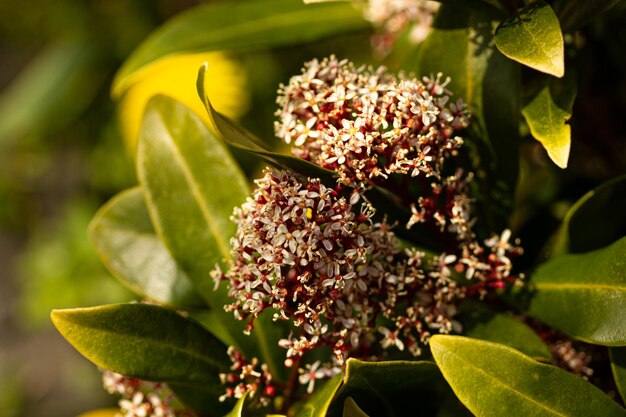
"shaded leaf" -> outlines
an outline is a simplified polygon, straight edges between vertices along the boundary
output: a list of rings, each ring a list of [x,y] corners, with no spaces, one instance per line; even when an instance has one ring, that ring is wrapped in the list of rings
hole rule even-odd
[[[615,383],[621,397],[623,401],[626,401],[626,348],[610,348],[609,350],[611,366]]]
[[[221,384],[200,384],[182,383],[178,382],[174,383],[170,382],[168,385],[174,393],[178,400],[201,415],[213,416],[214,415],[222,415],[230,411],[235,402],[231,400],[223,401],[219,401],[219,397],[225,393],[225,385]]]
[[[137,187],[125,191],[114,197],[98,211],[90,225],[90,237],[102,261],[110,272],[139,295],[161,303],[181,307],[199,307],[204,305],[202,299],[198,296],[185,273],[180,269],[167,249],[155,234],[145,206],[143,192]]]
[[[342,375],[338,374],[329,380],[325,382],[323,386],[316,388],[313,394],[298,411],[295,417],[326,417],[328,409],[334,396],[342,381]]]
[[[553,2],[553,6],[560,22],[563,31],[573,31],[588,23],[602,13],[607,11],[620,2],[617,0],[595,0],[591,1],[585,0],[557,0]]]
[[[227,347],[196,323],[184,318],[176,312],[153,305],[141,304],[117,304],[88,308],[57,310],[52,311],[52,320],[59,331],[79,352],[98,366],[125,375],[152,381],[197,382],[209,384],[219,384],[218,372],[227,370],[230,362],[226,353]]]
[[[144,190],[148,210],[157,234],[171,252],[174,258],[188,275],[198,292],[206,301],[237,342],[238,347],[249,357],[256,357],[267,363],[274,375],[280,377],[278,362],[281,352],[277,345],[280,327],[271,322],[271,318],[255,320],[255,330],[250,338],[243,333],[244,323],[235,319],[232,313],[225,312],[223,306],[231,302],[225,286],[221,286],[216,290],[210,274],[218,264],[224,265],[224,261],[230,257],[230,239],[234,234],[237,226],[229,220],[233,208],[243,203],[249,194],[247,180],[232,157],[195,114],[181,104],[162,96],[156,96],[148,105],[140,137],[137,162],[139,178]]]
[[[403,416],[406,409],[411,409],[416,403],[420,403],[420,409],[423,415],[434,415],[446,391],[446,387],[439,371],[434,363],[425,361],[403,361],[365,362],[350,358],[347,362],[344,383],[339,390],[329,412],[329,416],[342,416],[345,399],[352,397],[358,404],[361,410],[371,416]]]
[[[520,70],[519,65],[503,56],[494,46],[492,33],[497,21],[503,16],[494,9],[480,9],[442,4],[429,35],[422,45],[417,64],[417,72],[421,74],[435,74],[439,72],[451,77],[449,88],[454,94],[453,99],[460,96],[468,106],[473,116],[471,130],[472,140],[466,141],[466,146],[471,149],[480,189],[481,219],[486,225],[487,233],[505,228],[512,208],[512,200],[517,181],[519,160]]]
[[[113,96],[120,96],[124,91],[150,71],[150,64],[168,55],[195,52],[205,52],[219,50],[242,50],[281,46],[305,43],[338,34],[361,30],[369,27],[369,23],[362,18],[360,12],[347,2],[332,2],[309,5],[297,0],[259,0],[255,1],[220,2],[198,6],[176,16],[155,32],[128,58],[116,76],[113,85]]]
[[[542,72],[559,77],[564,76],[564,49],[563,36],[561,32],[559,21],[554,11],[549,4],[542,0],[538,0],[526,6],[513,16],[501,22],[495,33],[495,43],[498,49],[506,56],[525,65]]]
[[[343,417],[370,417],[366,413],[361,410],[354,400],[350,397],[347,397],[344,403]]]
[[[463,334],[470,337],[503,344],[511,347],[531,357],[548,361],[553,357],[547,346],[543,341],[531,328],[521,321],[514,317],[508,314],[495,312],[481,303],[473,303],[471,306],[463,305],[460,320],[463,326]]]
[[[512,348],[499,344],[459,336],[435,335],[430,340],[431,351],[445,378],[463,404],[477,417],[496,417],[569,416],[573,417],[590,416],[616,417],[626,415],[626,411],[595,386],[574,375],[556,367],[539,363]]]
[[[530,302],[527,313],[553,327],[557,328],[570,336],[586,342],[610,346],[626,345],[626,260],[626,237],[607,247],[583,254],[562,255],[551,260],[540,266],[532,276]]]
[[[573,205],[567,213],[557,236],[552,252],[553,256],[568,253],[582,253],[601,248],[606,246],[626,235],[626,189],[626,176],[620,176],[605,183],[586,194]]]
[[[561,80],[549,77],[543,77],[539,84],[529,96],[525,97],[522,112],[534,138],[540,141],[554,163],[561,168],[566,168],[569,156],[571,139],[571,129],[568,123],[576,94],[576,86],[572,77],[566,77]]]

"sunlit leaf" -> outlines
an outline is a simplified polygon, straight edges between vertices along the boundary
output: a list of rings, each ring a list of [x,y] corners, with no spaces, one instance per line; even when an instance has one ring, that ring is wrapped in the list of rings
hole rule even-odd
[[[525,65],[542,72],[559,77],[564,76],[564,44],[559,21],[554,11],[549,4],[542,0],[538,0],[529,4],[513,16],[503,21],[495,31],[495,43],[499,50],[508,57]]]
[[[503,15],[493,8],[471,8],[456,4],[442,4],[428,37],[421,46],[417,67],[418,73],[424,75],[441,73],[452,78],[448,88],[455,94],[451,99],[462,98],[472,113],[471,137],[466,142],[466,147],[471,148],[480,188],[481,222],[485,223],[489,232],[506,228],[512,207],[512,201],[518,176],[519,154],[520,81],[520,65],[508,59],[495,49],[492,30]]]
[[[248,397],[245,393],[237,402],[234,407],[225,417],[243,417],[243,415],[244,405]]]
[[[118,112],[121,130],[127,147],[131,154],[135,154],[141,124],[148,101],[155,95],[165,95],[183,104],[191,110],[206,123],[210,123],[203,104],[198,98],[195,86],[197,69],[203,62],[209,62],[209,76],[205,78],[207,83],[205,87],[215,100],[214,104],[219,111],[232,118],[238,118],[247,110],[249,102],[249,95],[246,83],[246,75],[241,65],[222,52],[209,52],[168,56],[151,65],[151,70],[129,88],[120,99],[118,106]]]
[[[187,276],[178,266],[167,249],[155,234],[144,201],[143,191],[139,188],[133,188],[117,195],[99,210],[90,225],[90,236],[103,262],[112,274],[138,294],[160,303],[182,307],[200,307],[205,305],[195,291]]]
[[[539,363],[527,356],[509,347],[499,344],[459,336],[435,335],[430,340],[431,351],[442,373],[462,403],[477,417],[534,417],[557,416],[561,417],[598,416],[609,417],[626,416],[626,411],[600,390],[588,382],[559,368]]]
[[[276,344],[280,336],[280,327],[271,322],[271,316],[255,319],[255,330],[250,338],[243,333],[245,323],[234,319],[233,314],[225,312],[223,306],[231,302],[224,285],[216,289],[211,274],[215,267],[230,258],[230,238],[234,235],[236,227],[230,220],[233,208],[243,203],[249,194],[247,181],[237,164],[220,141],[216,139],[199,118],[184,106],[166,97],[157,96],[149,103],[143,125],[138,150],[138,175],[144,190],[148,211],[157,234],[180,266],[187,274],[198,292],[206,301],[246,355],[259,358],[266,363],[277,377],[281,375],[277,362],[280,350]]]
[[[151,71],[151,64],[168,55],[196,52],[206,52],[220,50],[242,50],[299,44],[316,40],[337,34],[366,29],[370,25],[362,18],[360,12],[347,2],[334,2],[306,5],[298,0],[258,0],[254,1],[219,2],[197,6],[176,16],[155,32],[128,58],[116,76],[113,85],[113,96],[120,96],[124,91]]]
[[[553,162],[561,168],[566,168],[570,152],[571,130],[568,121],[571,116],[576,90],[576,86],[573,77],[566,77],[561,80],[545,76],[529,95],[525,97],[522,112],[534,138],[541,142]]]
[[[626,235],[626,189],[626,176],[620,176],[605,183],[586,194],[573,205],[567,213],[557,236],[552,252],[553,256],[566,253],[582,253],[601,248],[606,246]]]
[[[159,381],[200,382],[208,384],[219,384],[218,372],[227,370],[230,362],[226,353],[227,347],[196,323],[184,318],[176,312],[153,305],[141,304],[116,304],[89,308],[58,310],[52,311],[52,320],[59,331],[79,352],[98,366],[125,375],[148,380]]]
[[[558,256],[540,266],[531,277],[531,289],[528,314],[566,333],[570,336],[586,342],[610,346],[626,346],[626,260],[626,238],[622,238],[608,247],[583,254],[575,254]]]

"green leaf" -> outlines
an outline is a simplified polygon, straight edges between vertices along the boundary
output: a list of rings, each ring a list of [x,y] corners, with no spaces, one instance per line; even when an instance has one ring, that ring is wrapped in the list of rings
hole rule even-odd
[[[331,417],[342,415],[345,400],[349,397],[353,398],[364,412],[372,416],[405,416],[405,411],[412,408],[418,402],[424,415],[434,415],[441,402],[446,389],[445,384],[438,369],[434,363],[425,361],[405,361],[365,362],[350,358],[347,362],[344,383],[339,390],[328,414]]]
[[[169,382],[168,385],[172,390],[177,398],[179,400],[188,407],[203,416],[223,415],[230,411],[233,407],[234,401],[230,400],[224,401],[219,401],[219,397],[225,393],[225,385],[221,384],[197,384],[174,382]]]
[[[559,256],[540,266],[532,276],[530,291],[530,302],[527,313],[553,327],[557,328],[570,336],[586,342],[610,346],[626,346],[626,262],[626,237],[607,247],[583,254],[576,254]]]
[[[567,213],[558,234],[552,252],[553,256],[566,253],[582,253],[604,247],[614,242],[618,239],[626,235],[626,189],[626,174],[608,181],[586,194],[573,205]]]
[[[459,336],[435,335],[430,340],[431,351],[445,378],[463,404],[477,417],[502,417],[589,416],[617,417],[626,415],[626,411],[596,387],[576,376],[556,367],[539,363],[511,348],[503,345]]]
[[[529,67],[560,78],[564,75],[564,44],[559,21],[553,9],[544,0],[538,0],[526,6],[513,16],[501,22],[495,33],[495,42],[497,47],[504,55]]]
[[[306,5],[301,0],[258,0],[254,1],[219,2],[198,6],[176,16],[155,32],[127,59],[116,76],[113,85],[113,96],[119,97],[133,84],[150,71],[150,65],[165,56],[183,53],[220,50],[238,51],[299,44],[309,42],[339,34],[351,32],[368,28],[369,24],[350,3],[334,2]]]
[[[615,383],[623,401],[626,401],[626,348],[610,348],[609,351],[611,366],[612,371]]]
[[[138,187],[124,191],[117,195],[101,208],[95,216],[89,227],[90,237],[104,264],[113,275],[139,295],[164,304],[181,307],[200,307],[205,305],[194,289],[185,273],[180,269],[166,248],[154,232],[145,204],[142,190]]]
[[[564,32],[573,31],[590,22],[600,14],[607,11],[620,2],[618,0],[556,0],[552,3]]]
[[[418,74],[435,74],[439,72],[452,78],[448,87],[456,97],[462,98],[474,116],[470,131],[474,140],[466,141],[466,146],[472,150],[480,188],[482,215],[480,216],[489,232],[505,228],[512,209],[513,196],[518,176],[519,154],[520,81],[520,66],[497,51],[493,41],[493,29],[502,15],[492,8],[482,9],[443,4],[440,9],[427,39],[423,42],[417,64]]]
[[[324,383],[322,387],[316,389],[311,397],[307,401],[298,411],[295,417],[326,417],[330,404],[342,381],[342,375],[338,374]]]
[[[235,234],[236,226],[229,219],[234,207],[243,203],[249,194],[247,181],[234,160],[219,140],[213,136],[199,118],[183,105],[163,96],[156,96],[148,104],[140,136],[137,161],[139,178],[144,190],[148,210],[157,234],[170,251],[177,262],[189,276],[197,291],[207,302],[246,356],[258,358],[267,363],[274,375],[280,377],[277,359],[281,352],[277,345],[280,327],[271,322],[270,314],[255,321],[255,330],[250,337],[243,334],[244,322],[235,320],[232,314],[224,311],[223,306],[231,302],[224,285],[215,290],[210,274],[218,264],[224,265],[224,260],[230,257],[230,238]]]
[[[0,149],[28,136],[35,137],[51,134],[67,125],[77,118],[92,101],[105,78],[106,71],[102,71],[98,66],[98,56],[99,48],[94,48],[94,39],[83,39],[78,41],[58,40],[45,48],[20,74],[12,83],[3,90],[0,99]]]
[[[141,304],[116,304],[96,307],[61,310],[54,310],[51,316],[53,322],[61,334],[82,354],[98,366],[125,375],[152,381],[195,382],[210,384],[219,384],[218,372],[227,370],[230,362],[226,353],[226,347],[198,324],[183,317],[176,312],[153,305]]]
[[[576,86],[574,78],[569,76],[560,80],[550,77],[542,77],[539,84],[535,86],[532,93],[525,98],[522,112],[534,138],[540,141],[554,163],[561,168],[566,168],[570,152],[571,130],[568,121],[571,116],[574,99],[576,95]]]
[[[350,397],[347,397],[344,403],[343,417],[370,417],[362,410],[361,410],[354,400]]]
[[[243,417],[243,413],[245,401],[247,400],[247,393],[246,393],[238,400],[234,407],[225,417]]]
[[[552,359],[552,355],[547,346],[543,341],[531,328],[521,321],[514,317],[508,314],[495,312],[481,303],[473,303],[471,306],[463,305],[460,320],[463,326],[463,333],[470,337],[507,345],[531,357],[548,361]]]

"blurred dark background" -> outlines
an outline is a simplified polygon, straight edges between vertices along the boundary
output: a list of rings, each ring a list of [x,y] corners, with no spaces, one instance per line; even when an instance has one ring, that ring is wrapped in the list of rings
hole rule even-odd
[[[110,98],[110,83],[119,65],[150,32],[174,14],[199,2],[176,0],[25,0],[0,2],[0,417],[69,417],[95,408],[113,405],[115,400],[102,391],[99,372],[56,333],[48,317],[52,308],[86,306],[131,300],[132,295],[103,269],[87,237],[87,225],[98,207],[115,193],[136,183],[131,153],[125,147],[114,102]],[[538,143],[526,134],[522,148],[522,175],[513,227],[526,246],[525,268],[541,259],[546,245],[570,205],[591,188],[626,171],[626,1],[621,1],[611,12],[568,38],[568,68],[577,68],[579,91],[574,110],[572,151],[568,170],[560,171],[548,159]],[[333,52],[360,62],[368,52],[359,47],[366,37],[350,37],[311,47],[260,52],[237,57],[247,76],[254,111],[243,122],[262,137],[271,137],[275,87],[301,68],[302,61]]]

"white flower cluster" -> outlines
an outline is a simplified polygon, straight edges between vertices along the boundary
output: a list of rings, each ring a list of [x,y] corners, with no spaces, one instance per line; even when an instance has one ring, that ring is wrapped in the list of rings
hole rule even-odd
[[[454,134],[468,124],[468,115],[461,100],[450,104],[451,93],[445,89],[450,79],[442,80],[442,74],[420,81],[403,77],[398,78],[388,73],[383,66],[376,69],[361,67],[357,68],[350,62],[332,56],[321,61],[315,59],[305,64],[302,74],[292,77],[288,85],[280,85],[277,101],[280,107],[276,114],[280,120],[275,123],[276,134],[287,143],[293,143],[295,155],[338,173],[341,183],[366,186],[371,183],[379,183],[393,173],[439,177],[444,158],[452,154],[462,143],[462,139]]]
[[[111,394],[116,394],[121,396],[119,402],[120,412],[116,415],[119,417],[179,417],[184,414],[177,414],[171,406],[173,396],[166,384],[140,380],[109,371],[103,370],[103,385],[106,391]]]
[[[238,318],[250,320],[248,329],[252,331],[252,322],[264,309],[275,309],[274,320],[289,320],[297,331],[278,343],[286,350],[286,366],[301,365],[300,361],[305,353],[320,346],[329,346],[334,354],[331,362],[308,364],[301,369],[300,382],[312,388],[315,379],[336,374],[349,356],[375,358],[382,352],[377,346],[375,332],[383,332],[382,348],[396,347],[403,351],[405,347],[414,355],[420,354],[420,344],[425,343],[432,331],[446,333],[450,331],[458,300],[463,297],[463,290],[446,274],[440,271],[438,261],[423,261],[424,254],[417,251],[398,251],[395,237],[386,224],[372,222],[373,209],[369,204],[359,202],[359,193],[353,192],[348,198],[338,195],[337,191],[326,187],[316,179],[303,180],[283,171],[266,170],[253,195],[241,208],[236,209],[233,218],[239,227],[231,243],[233,259],[227,272],[215,271],[213,276],[217,284],[227,280],[230,295],[235,302],[224,307]],[[378,318],[385,319],[389,324],[379,328]]]

